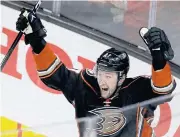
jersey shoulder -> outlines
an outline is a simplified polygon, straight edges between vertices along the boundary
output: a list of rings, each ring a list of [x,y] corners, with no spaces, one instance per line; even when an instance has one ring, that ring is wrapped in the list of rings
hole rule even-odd
[[[128,78],[127,77],[123,84],[123,87],[126,87],[131,86],[135,84],[141,83],[142,84],[146,82],[150,82],[150,79],[151,77],[147,75],[141,75],[139,76]]]
[[[86,86],[90,87],[94,92],[97,92],[99,89],[98,82],[97,84],[97,79],[95,74],[92,70],[88,69],[84,69],[83,71],[82,69],[81,76],[81,77]]]
[[[93,71],[89,69],[84,69],[83,71],[82,69],[81,76],[83,80],[83,81],[87,82],[87,83],[92,85],[96,82],[97,82],[96,76],[95,75]]]

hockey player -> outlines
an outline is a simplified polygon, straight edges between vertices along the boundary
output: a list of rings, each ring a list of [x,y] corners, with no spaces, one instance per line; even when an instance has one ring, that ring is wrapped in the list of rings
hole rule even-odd
[[[16,29],[19,31],[23,31],[25,36],[25,43],[31,45],[33,51],[32,52],[39,77],[42,81],[44,83],[49,87],[63,92],[68,101],[75,106],[76,118],[81,118],[95,115],[98,116],[95,125],[88,126],[85,121],[78,123],[80,136],[83,137],[90,137],[95,132],[98,137],[108,136],[109,137],[153,137],[153,132],[149,125],[157,104],[150,104],[146,106],[136,108],[126,111],[120,111],[123,107],[150,99],[172,93],[176,85],[171,73],[170,67],[163,53],[165,49],[171,48],[170,42],[168,40],[166,35],[163,30],[154,27],[149,30],[144,37],[151,52],[152,58],[152,77],[146,77],[140,76],[133,78],[127,78],[127,74],[129,69],[129,59],[128,55],[125,51],[121,51],[111,48],[103,52],[97,60],[95,70],[94,72],[90,71],[87,69],[83,70],[79,73],[69,70],[53,52],[44,39],[46,32],[40,20],[36,14],[26,9],[22,9],[16,24]]]

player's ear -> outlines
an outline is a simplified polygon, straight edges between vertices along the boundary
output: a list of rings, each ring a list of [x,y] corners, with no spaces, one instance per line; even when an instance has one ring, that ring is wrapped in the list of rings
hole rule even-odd
[[[125,80],[126,79],[126,75],[124,73],[123,75],[120,79],[119,77],[118,86],[121,86]]]

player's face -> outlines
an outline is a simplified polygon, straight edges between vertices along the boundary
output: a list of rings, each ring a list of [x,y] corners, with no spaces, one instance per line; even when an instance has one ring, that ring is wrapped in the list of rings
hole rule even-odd
[[[101,96],[106,99],[107,98],[109,98],[114,92],[116,90],[118,78],[118,74],[115,72],[110,72],[99,70],[98,71],[97,76],[97,80],[100,88]]]

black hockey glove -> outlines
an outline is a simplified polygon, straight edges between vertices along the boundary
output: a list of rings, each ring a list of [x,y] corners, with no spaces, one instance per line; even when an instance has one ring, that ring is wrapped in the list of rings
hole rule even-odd
[[[46,42],[45,41],[43,38],[46,36],[46,31],[39,17],[32,11],[28,9],[23,8],[22,10],[21,8],[21,14],[20,14],[18,19],[16,23],[16,29],[23,32],[25,36],[25,45],[30,44],[34,52],[38,54],[39,53],[41,52],[44,47]]]
[[[171,47],[171,45],[164,31],[158,28],[154,27],[152,27],[152,28],[148,30],[148,32],[144,35],[143,39],[144,37],[145,42],[148,47],[150,51],[152,56],[154,69],[157,70],[161,69],[165,66],[166,62],[167,61],[173,59],[174,55],[174,53]]]

